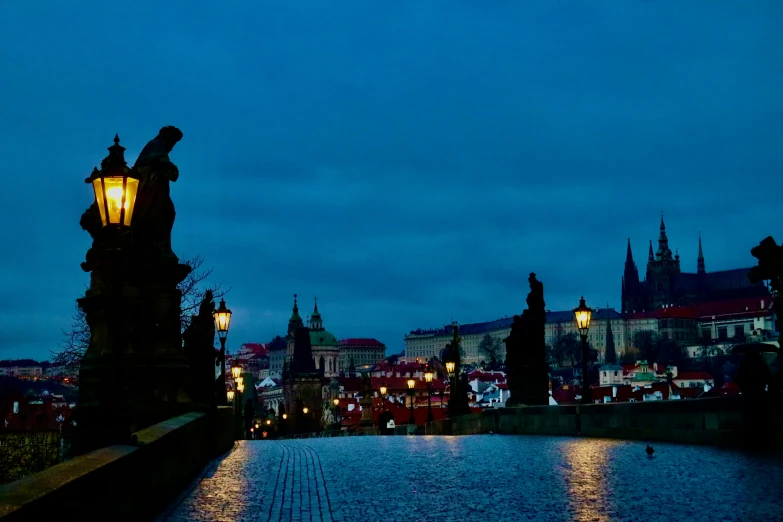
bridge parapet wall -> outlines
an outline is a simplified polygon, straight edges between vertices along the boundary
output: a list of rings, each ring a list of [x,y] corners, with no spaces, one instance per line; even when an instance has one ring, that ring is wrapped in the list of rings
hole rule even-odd
[[[427,423],[426,433],[436,435],[462,435],[494,433],[505,434],[555,435],[602,437],[638,440],[652,440],[727,446],[741,446],[748,443],[748,434],[767,433],[766,442],[783,451],[783,404],[779,401],[750,401],[744,396],[672,401],[655,401],[636,403],[616,403],[583,405],[541,406],[490,409],[478,413]]]
[[[132,445],[115,445],[85,454],[9,484],[0,486],[0,517],[3,521],[36,520],[43,514],[60,514],[70,520],[99,520],[116,516],[121,519],[145,519],[155,514],[176,496],[212,458],[230,449],[233,445],[233,413],[231,407],[219,407],[214,417],[205,413],[195,412],[178,416],[135,433],[136,442]]]

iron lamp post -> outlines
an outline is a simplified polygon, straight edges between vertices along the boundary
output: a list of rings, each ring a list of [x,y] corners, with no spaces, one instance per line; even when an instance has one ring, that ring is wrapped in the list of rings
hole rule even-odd
[[[226,355],[226,340],[231,320],[232,312],[228,309],[226,307],[224,299],[221,299],[219,307],[213,312],[216,330],[217,331],[221,346],[220,354],[221,376],[224,388],[225,387],[226,371],[225,363]],[[238,375],[234,375],[235,379]]]
[[[574,309],[576,321],[582,344],[582,404],[591,404],[588,370],[588,347],[587,340],[591,317],[592,309],[586,306],[584,297],[581,297],[579,307]]]
[[[415,379],[408,379],[407,382],[409,393],[411,397],[410,406],[410,413],[409,424],[415,425],[414,406],[415,390],[414,392],[415,384]]]
[[[427,418],[428,422],[432,422],[434,420],[432,412],[431,404],[432,382],[434,374],[428,366],[424,371],[424,376],[427,387],[428,395],[428,414]]]

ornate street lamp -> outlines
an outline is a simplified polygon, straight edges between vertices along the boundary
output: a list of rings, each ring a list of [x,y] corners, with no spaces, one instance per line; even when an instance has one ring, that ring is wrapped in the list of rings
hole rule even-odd
[[[416,381],[413,379],[408,379],[407,382],[409,393],[411,397],[410,408],[410,415],[409,424],[415,425],[414,408],[414,402],[415,392],[414,390]]]
[[[588,378],[588,352],[587,337],[592,313],[592,309],[586,306],[584,297],[582,295],[579,306],[574,310],[577,326],[581,339],[582,343],[582,404],[591,404],[589,381]]]
[[[432,389],[431,389],[433,377],[434,377],[433,373],[428,366],[425,370],[424,375],[425,381],[427,385],[428,395],[428,419],[427,417],[428,422],[432,422],[434,419],[432,412],[431,403],[431,395]]]
[[[95,168],[89,177],[84,181],[92,184],[96,199],[96,205],[99,210],[103,226],[130,227],[139,183],[139,181],[128,168],[123,156],[125,148],[119,145],[119,137],[115,134],[114,145],[108,148],[110,155],[102,161],[101,170]]]
[[[446,364],[447,373],[448,373],[450,378],[454,376],[455,368],[455,362],[451,361],[447,361]]]
[[[233,380],[238,383],[241,378],[242,367],[239,365],[238,361],[235,361],[232,365],[231,370]]]
[[[232,402],[234,399],[235,392],[232,390],[228,390],[227,393],[227,398],[228,402]]]
[[[224,299],[221,299],[219,307],[213,312],[213,314],[216,330],[217,331],[221,346],[220,354],[221,374],[225,383],[226,373],[225,363],[226,351],[226,340],[230,324],[232,313],[229,309],[226,308]],[[235,379],[238,375],[234,375]],[[232,373],[234,371],[232,367]]]

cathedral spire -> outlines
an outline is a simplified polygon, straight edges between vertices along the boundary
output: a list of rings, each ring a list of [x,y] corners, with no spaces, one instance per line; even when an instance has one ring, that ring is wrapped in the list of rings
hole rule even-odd
[[[629,237],[627,245],[626,261],[622,278],[622,307],[623,311],[629,311],[636,308],[634,304],[639,297],[639,276],[637,268],[634,261]]]
[[[704,258],[703,254],[701,237],[699,232],[699,242],[697,264],[697,273],[702,274],[706,273],[705,266]]]
[[[668,243],[668,239],[666,233],[666,229],[663,216],[663,212],[661,212],[661,216],[660,233],[658,240],[659,245],[656,254],[656,258],[659,260],[672,260],[672,254],[669,248]]]
[[[611,327],[611,321],[607,317],[606,334],[605,361],[605,363],[610,364],[617,364],[617,357],[613,335]]]
[[[649,245],[648,258],[648,262],[650,262],[654,261],[654,256],[653,251],[652,240],[650,240]]]

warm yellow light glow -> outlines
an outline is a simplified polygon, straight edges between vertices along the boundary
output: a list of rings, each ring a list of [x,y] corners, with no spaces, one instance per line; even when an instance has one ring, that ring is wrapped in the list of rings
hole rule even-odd
[[[282,417],[284,420],[287,419],[287,415],[288,414],[284,413],[283,412]]]
[[[581,336],[586,336],[589,328],[592,310],[586,305],[584,297],[581,297],[579,307],[574,309],[575,317],[577,324],[577,328]]]
[[[446,368],[448,373],[454,373],[455,369],[455,363],[453,362],[446,362]]]
[[[220,338],[225,340],[229,329],[232,313],[226,306],[224,299],[221,299],[219,306],[213,313],[214,320],[216,329]]]
[[[229,402],[233,401],[234,399],[234,392],[233,390],[229,390],[228,392],[227,390],[227,398]]]
[[[261,427],[260,426],[257,422],[255,425],[256,430],[257,429]]]
[[[387,388],[383,383],[380,387],[380,391],[381,395],[386,395],[387,391]]]
[[[425,381],[428,383],[431,383],[433,379],[433,372],[428,369],[427,369],[424,374]]]
[[[242,368],[237,365],[235,365],[231,367],[232,377],[236,380],[240,378]]]
[[[581,311],[576,313],[576,318],[578,325],[578,329],[588,328],[590,321],[591,313],[586,311]]]
[[[307,414],[309,410],[307,407],[304,407],[302,411],[303,411],[304,414]]]
[[[338,406],[339,404],[339,400],[340,399],[337,398],[333,399],[333,402],[335,406]]]
[[[271,420],[267,419],[266,422],[267,425],[270,425],[271,424]]]
[[[415,385],[415,380],[413,379],[409,379],[408,378],[407,383],[409,389],[414,389]]]
[[[108,176],[92,179],[97,204],[104,227],[109,224],[116,225],[130,226],[138,187],[138,179],[122,176]]]
[[[241,386],[243,386],[244,382],[244,379],[241,375],[235,379],[236,383]]]
[[[254,428],[250,428],[250,431],[251,433],[254,432]]]
[[[244,391],[244,384],[239,383],[238,385],[237,383],[237,390],[241,393],[245,392]]]

